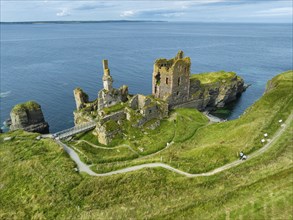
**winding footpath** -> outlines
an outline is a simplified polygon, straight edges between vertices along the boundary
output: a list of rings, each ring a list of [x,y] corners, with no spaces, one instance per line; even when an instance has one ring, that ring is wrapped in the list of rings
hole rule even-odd
[[[191,174],[175,168],[163,163],[150,163],[133,166],[122,169],[100,174],[94,172],[90,169],[88,165],[87,165],[81,161],[78,155],[75,151],[59,140],[55,140],[59,145],[63,147],[66,152],[68,153],[71,158],[77,165],[79,172],[84,172],[92,176],[100,176],[98,177],[108,176],[130,172],[135,171],[146,168],[153,168],[160,167],[182,175],[187,177],[191,177],[210,176],[231,168],[245,162],[245,161],[238,160],[220,167],[208,172],[197,174]],[[276,132],[272,139],[260,149],[248,156],[247,160],[251,160],[251,159],[260,155],[267,151],[278,138],[283,134],[287,127],[292,122],[293,114],[290,115],[284,124],[282,124],[280,129]]]
[[[140,154],[137,152],[129,145],[124,144],[113,147],[112,148],[99,146],[91,143],[85,140],[79,140],[75,142],[77,142],[77,144],[78,144],[83,142],[93,147],[98,149],[111,150],[122,148],[127,148],[134,153],[138,155]]]

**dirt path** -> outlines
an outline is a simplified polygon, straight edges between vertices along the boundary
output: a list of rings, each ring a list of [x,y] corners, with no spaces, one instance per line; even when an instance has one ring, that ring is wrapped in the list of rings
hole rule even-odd
[[[151,163],[138,165],[129,167],[122,169],[101,174],[96,173],[91,170],[88,165],[84,164],[80,159],[77,153],[72,149],[60,141],[58,140],[54,140],[61,146],[62,146],[72,159],[77,165],[80,172],[85,172],[92,176],[108,176],[130,172],[146,168],[152,168],[159,167],[164,168],[173,172],[189,177],[210,176],[223,171],[229,169],[238,165],[245,162],[245,161],[238,160],[220,167],[208,172],[198,174],[194,174],[188,173],[172,167],[166,164],[162,163]],[[262,148],[248,156],[247,160],[251,160],[251,159],[260,155],[269,149],[272,145],[284,132],[291,122],[293,117],[293,114],[291,114],[286,121],[281,127],[275,134],[271,140],[266,144]]]

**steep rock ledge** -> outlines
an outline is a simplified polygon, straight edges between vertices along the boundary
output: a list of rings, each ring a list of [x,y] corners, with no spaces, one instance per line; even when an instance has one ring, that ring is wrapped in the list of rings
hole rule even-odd
[[[187,107],[196,108],[202,111],[208,108],[213,108],[222,107],[226,104],[235,100],[245,91],[246,87],[242,78],[238,76],[233,72],[228,72],[221,71],[217,72],[212,72],[208,73],[196,74],[191,75],[190,80],[190,84],[189,97],[188,101],[175,106],[175,108],[183,107]]]
[[[47,122],[46,123],[41,109],[41,106],[37,103],[33,101],[28,102],[16,105],[11,111],[10,115],[11,119],[11,123],[10,130],[14,130],[21,129],[30,132],[36,132],[44,134],[49,133],[49,126]]]

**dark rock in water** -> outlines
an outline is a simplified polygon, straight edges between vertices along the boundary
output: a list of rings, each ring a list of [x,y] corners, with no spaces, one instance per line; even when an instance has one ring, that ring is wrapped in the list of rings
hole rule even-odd
[[[47,122],[46,123],[41,109],[41,106],[37,103],[33,101],[28,102],[16,105],[11,111],[10,115],[11,119],[10,131],[11,130],[13,130],[22,129],[29,132],[36,132],[44,134],[49,133],[49,126]]]

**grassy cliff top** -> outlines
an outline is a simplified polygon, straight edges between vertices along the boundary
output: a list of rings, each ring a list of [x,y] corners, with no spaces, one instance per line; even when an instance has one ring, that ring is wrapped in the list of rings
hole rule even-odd
[[[12,112],[13,112],[16,113],[14,112],[27,111],[31,111],[40,109],[41,106],[37,103],[34,101],[29,101],[27,102],[18,104],[13,107]]]
[[[196,74],[194,74],[190,75],[190,79],[193,80],[201,80],[199,81],[203,84],[213,83],[219,81],[224,81],[222,80],[228,81],[236,77],[238,77],[235,72],[217,71],[219,72],[207,72]]]

